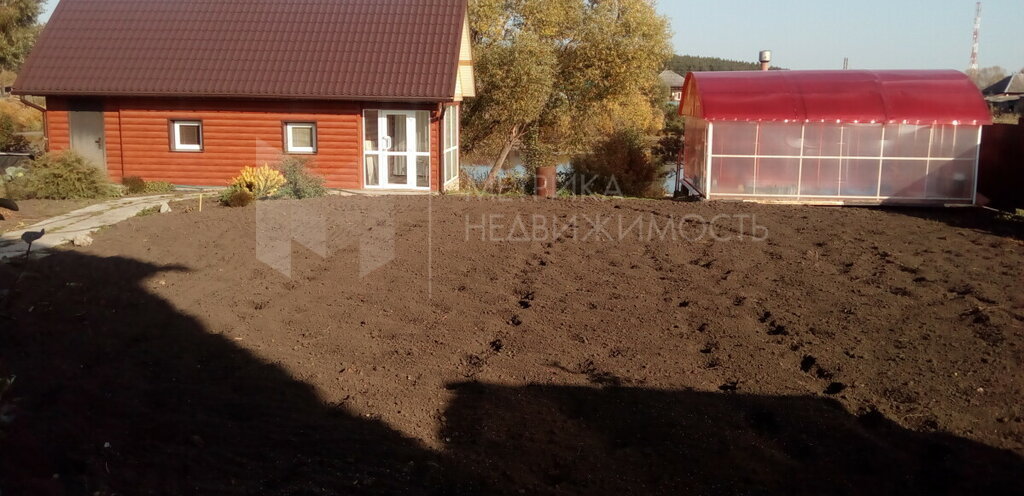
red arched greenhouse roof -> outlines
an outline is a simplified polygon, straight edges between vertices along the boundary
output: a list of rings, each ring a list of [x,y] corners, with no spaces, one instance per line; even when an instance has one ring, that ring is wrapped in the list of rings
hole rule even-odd
[[[838,71],[777,71],[695,72],[687,74],[680,114],[715,121],[830,121],[835,122],[984,125],[993,123],[990,112],[979,90],[964,73],[952,70],[909,70],[887,71],[844,70]]]

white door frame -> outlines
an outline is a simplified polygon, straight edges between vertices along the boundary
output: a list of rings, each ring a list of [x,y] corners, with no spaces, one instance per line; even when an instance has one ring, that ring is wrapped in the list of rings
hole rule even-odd
[[[371,189],[389,189],[430,190],[430,182],[429,111],[427,116],[428,150],[418,150],[418,141],[417,113],[422,111],[406,110],[366,109],[363,114],[364,130],[366,119],[366,112],[377,112],[378,150],[370,151],[364,151],[363,163],[365,168],[366,156],[377,156],[378,185],[367,185],[364,172],[364,188]],[[387,120],[389,116],[404,116],[406,120],[406,151],[391,151],[394,137],[388,136]],[[388,183],[390,177],[389,170],[392,157],[406,157],[406,183]],[[427,186],[423,187],[417,186],[418,157],[427,157]]]

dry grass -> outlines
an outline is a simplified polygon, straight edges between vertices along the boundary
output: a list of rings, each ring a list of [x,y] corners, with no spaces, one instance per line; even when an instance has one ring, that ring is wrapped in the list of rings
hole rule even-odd
[[[1021,116],[1016,114],[996,114],[993,119],[995,124],[1010,124],[1019,125]]]

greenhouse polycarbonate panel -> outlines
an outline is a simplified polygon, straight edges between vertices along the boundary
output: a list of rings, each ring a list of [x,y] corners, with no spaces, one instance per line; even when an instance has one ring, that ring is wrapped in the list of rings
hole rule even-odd
[[[907,160],[886,160],[882,162],[880,184],[880,195],[884,197],[917,198],[926,198],[926,184],[928,176],[928,162],[924,160],[911,161]]]
[[[803,126],[801,124],[763,123],[759,126],[758,138],[757,155],[766,156],[797,156],[801,155]]]
[[[686,118],[686,129],[683,166],[683,174],[686,181],[701,194],[706,194],[707,190],[706,182],[708,123],[698,119]]]
[[[711,123],[710,139],[712,146],[709,196],[772,199],[854,200],[860,203],[897,201],[908,202],[973,202],[980,126],[937,126],[865,124],[845,124],[739,123]],[[757,152],[751,154],[729,153],[752,149]]]
[[[975,125],[992,124],[992,119],[987,105],[978,89],[965,74],[953,70],[875,71],[845,70],[841,71],[773,71],[695,72],[687,76],[680,113],[710,121],[771,121],[870,123],[949,124]]]
[[[713,155],[755,155],[758,139],[758,127],[756,123],[740,122],[720,122],[714,124],[714,136],[712,150]]]
[[[803,155],[808,156],[816,156],[837,157],[842,155],[842,146],[845,138],[843,126],[832,123],[810,123],[805,126],[803,145],[804,143]]]
[[[816,196],[839,196],[841,177],[841,161],[837,159],[818,159],[804,160],[801,172],[801,195]]]
[[[753,194],[755,182],[755,161],[753,157],[745,158],[729,158],[715,157],[712,161],[712,182],[711,193]]]
[[[882,153],[883,133],[884,127],[880,125],[860,124],[843,125],[843,132],[842,155],[848,157],[880,157]]]
[[[853,159],[847,159],[842,161],[840,184],[840,196],[873,197],[877,196],[878,190],[879,166],[879,160]]]
[[[886,138],[883,155],[893,157],[928,157],[931,131],[931,126],[899,125],[885,125]]]
[[[953,161],[931,161],[929,179],[927,187],[927,196],[942,198],[971,198],[974,192],[975,174],[975,162],[965,160],[955,160]]]
[[[800,158],[761,158],[756,161],[756,177],[754,193],[760,194],[783,195],[789,195],[794,196],[798,195],[800,183]]]

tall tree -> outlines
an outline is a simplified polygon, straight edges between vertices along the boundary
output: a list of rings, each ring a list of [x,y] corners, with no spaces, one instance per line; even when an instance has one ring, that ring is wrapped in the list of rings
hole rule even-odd
[[[0,69],[16,71],[20,67],[35,41],[41,29],[37,22],[38,18],[42,11],[43,0],[0,0]]]
[[[487,181],[488,186],[496,179],[511,151],[519,148],[529,166],[554,165],[557,157],[578,152],[602,132],[624,121],[638,128],[658,128],[661,122],[660,103],[649,95],[659,92],[657,75],[671,54],[667,19],[656,13],[653,0],[470,0],[470,19],[474,45],[478,58],[479,98],[467,104],[464,129],[467,151],[478,154],[490,153],[496,156]]]

